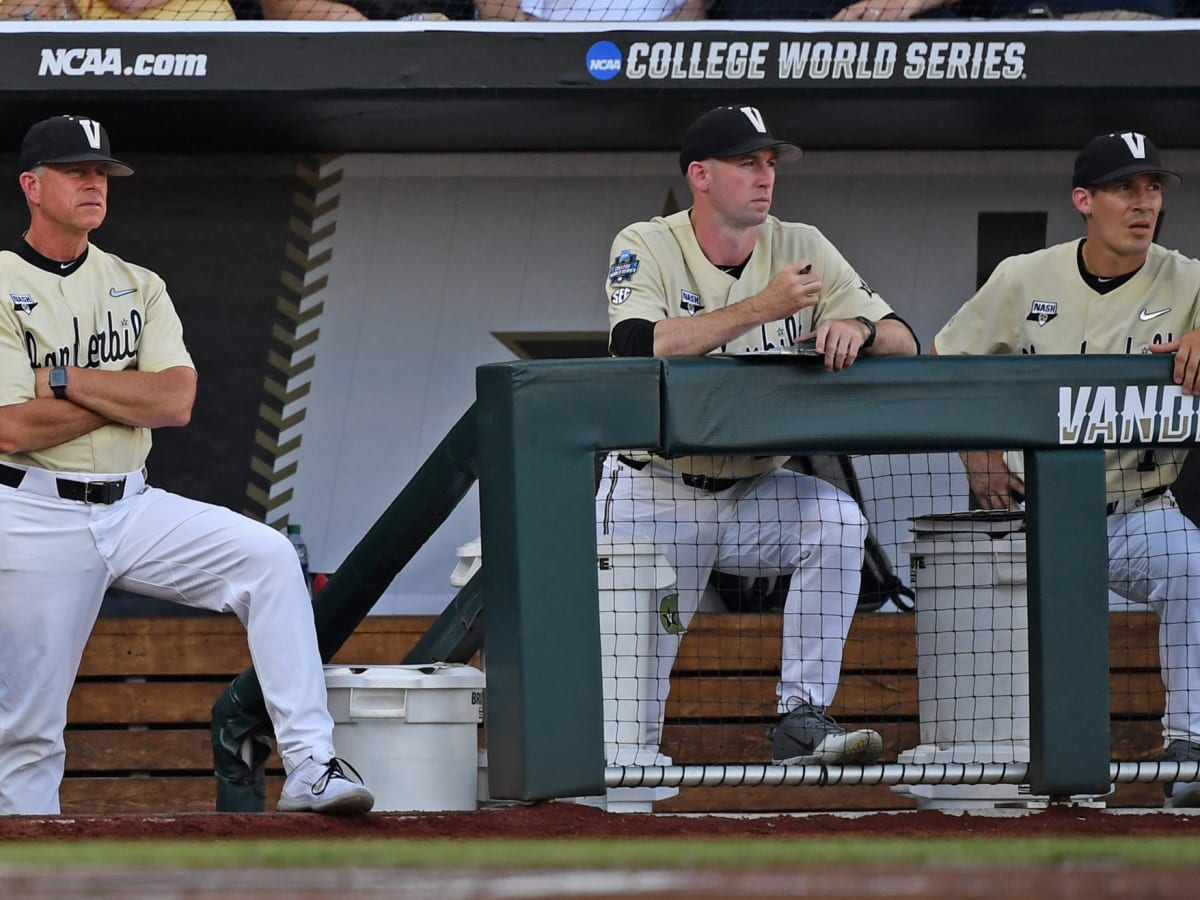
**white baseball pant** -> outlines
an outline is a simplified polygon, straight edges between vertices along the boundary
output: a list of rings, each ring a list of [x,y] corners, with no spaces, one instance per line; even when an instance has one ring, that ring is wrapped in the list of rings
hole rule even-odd
[[[1178,510],[1174,497],[1168,492],[1158,497],[1126,504],[1107,519],[1110,589],[1128,600],[1148,605],[1160,618],[1159,639],[1160,666],[1167,697],[1163,722],[1164,746],[1177,738],[1200,744],[1200,530]]]
[[[838,686],[845,640],[857,606],[868,525],[856,501],[821,479],[781,469],[715,494],[685,485],[676,471],[655,462],[637,471],[608,454],[597,494],[597,525],[599,533],[655,545],[675,570],[680,623],[685,629],[694,615],[713,569],[751,577],[792,575],[782,619],[781,679],[776,689],[780,714],[794,698],[823,707],[831,705]],[[660,631],[657,636],[657,695],[647,706],[646,743],[656,749],[660,739],[669,679],[682,636]]]
[[[59,790],[64,771],[67,703],[86,643],[108,586],[209,611],[236,614],[247,630],[251,658],[261,685],[281,756],[288,772],[311,755],[320,762],[333,757],[332,729],[310,598],[294,548],[285,536],[266,525],[223,508],[151,488],[108,505],[68,501],[18,488],[0,487],[0,814],[58,814]]]

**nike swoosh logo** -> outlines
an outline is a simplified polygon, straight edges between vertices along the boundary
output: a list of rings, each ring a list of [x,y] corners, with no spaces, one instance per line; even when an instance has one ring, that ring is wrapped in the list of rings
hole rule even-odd
[[[110,288],[109,293],[110,297],[116,298],[137,292],[137,288],[120,289]]]
[[[1171,308],[1168,307],[1151,312],[1144,309],[1139,313],[1139,319],[1142,321],[1150,321],[1170,312]]]
[[[76,264],[77,261],[78,260],[59,264],[60,270],[64,270],[70,268]]]

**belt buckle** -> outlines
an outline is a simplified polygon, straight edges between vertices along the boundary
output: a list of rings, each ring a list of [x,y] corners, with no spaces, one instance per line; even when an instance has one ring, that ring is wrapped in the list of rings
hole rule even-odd
[[[125,480],[105,482],[89,482],[85,483],[84,498],[85,502],[95,504],[111,504],[123,498]]]

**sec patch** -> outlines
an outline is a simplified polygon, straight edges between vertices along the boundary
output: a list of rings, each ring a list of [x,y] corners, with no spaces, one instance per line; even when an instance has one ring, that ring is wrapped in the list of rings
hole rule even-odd
[[[632,289],[627,287],[615,289],[610,296],[610,302],[614,305],[619,305],[625,302],[632,294]]]

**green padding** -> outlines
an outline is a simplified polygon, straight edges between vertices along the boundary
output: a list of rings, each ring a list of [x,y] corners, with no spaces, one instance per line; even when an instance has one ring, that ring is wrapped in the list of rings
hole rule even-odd
[[[1026,453],[1026,487],[1036,501],[1029,504],[1027,515],[1029,555],[1028,602],[1030,682],[1030,773],[1032,793],[1038,795],[1107,794],[1109,787],[1109,633],[1104,474],[1104,452],[1097,450],[1045,450]]]
[[[490,792],[497,798],[522,800],[604,793],[603,715],[596,573],[594,455],[601,448],[658,446],[659,437],[660,362],[647,359],[512,363],[481,367],[477,372],[483,592],[487,599],[486,660],[488,701],[487,728]]]
[[[930,451],[1019,446],[1059,447],[1059,385],[1140,385],[1160,387],[1171,383],[1172,359],[1163,357],[1123,356],[946,357],[864,358],[843,372],[826,372],[819,360],[768,354],[757,357],[664,360],[664,451],[671,456],[718,450],[734,452],[891,451]]]

